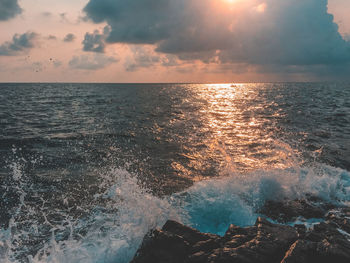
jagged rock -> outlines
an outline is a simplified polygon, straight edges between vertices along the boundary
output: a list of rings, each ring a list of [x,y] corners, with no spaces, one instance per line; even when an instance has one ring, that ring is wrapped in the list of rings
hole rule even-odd
[[[339,228],[349,233],[350,233],[350,208],[340,208],[342,209],[332,210],[327,214],[326,218],[328,222],[331,222],[337,225],[338,227]]]
[[[267,221],[266,219],[259,217],[254,226],[245,229],[247,234],[246,236],[239,235],[239,237],[233,236],[230,237],[238,243],[236,239],[244,239],[243,243],[235,247],[233,247],[226,233],[227,242],[222,245],[223,247],[214,251],[215,256],[215,260],[209,261],[207,262],[257,262],[255,263],[264,262],[280,262],[284,255],[284,251],[298,238],[298,233],[293,227],[281,225],[273,224]],[[226,243],[227,243],[231,246],[226,246]]]
[[[168,220],[161,230],[154,230],[145,236],[144,240],[139,250],[133,260],[134,263],[141,262],[156,262],[173,263],[183,262],[187,259],[189,255],[201,250],[203,247],[208,248],[212,246],[220,237],[216,235],[203,233],[174,221]]]
[[[319,262],[318,260],[316,261],[316,256],[315,251],[317,244],[313,242],[306,240],[297,240],[290,248],[285,255],[285,256],[281,262],[282,263],[304,263],[313,262]]]
[[[297,240],[290,248],[287,252],[281,263],[306,263],[310,262],[325,263],[331,262],[344,263],[350,263],[350,242],[336,229],[332,223],[320,223],[319,225],[315,225],[314,229],[305,235],[305,239]]]
[[[184,262],[190,251],[191,247],[187,241],[183,237],[164,231],[154,230],[145,237],[142,245],[132,262],[164,262],[173,263]]]
[[[178,263],[182,262],[189,263],[224,263],[228,262],[243,263],[310,263],[314,262],[321,263],[329,262],[350,263],[350,241],[343,235],[339,231],[337,222],[348,218],[338,215],[334,216],[329,213],[325,222],[315,225],[313,229],[307,230],[304,225],[289,226],[271,223],[262,217],[258,218],[254,226],[243,228],[233,225],[230,226],[223,237],[216,235],[202,233],[192,228],[183,225],[174,221],[168,221],[161,230],[153,230],[146,236],[140,248],[131,263]]]
[[[298,232],[293,227],[281,225],[273,224],[262,218],[259,218],[254,226],[246,228],[241,228],[231,225],[224,237],[210,234],[203,234],[196,230],[173,221],[168,221],[161,230],[156,230],[147,235],[140,249],[132,262],[164,262],[228,262],[234,259],[238,262],[278,262],[283,258],[284,253],[289,247],[298,237]]]
[[[162,231],[168,232],[182,237],[191,245],[193,245],[199,242],[203,241],[214,240],[221,237],[217,235],[212,234],[202,233],[195,229],[191,228],[172,220],[168,220],[165,224],[162,229]]]
[[[306,200],[287,200],[283,201],[266,201],[264,205],[261,209],[260,212],[270,218],[282,223],[294,221],[298,217],[303,217],[307,219],[312,218],[323,218],[326,212],[324,208],[317,206],[313,205]]]

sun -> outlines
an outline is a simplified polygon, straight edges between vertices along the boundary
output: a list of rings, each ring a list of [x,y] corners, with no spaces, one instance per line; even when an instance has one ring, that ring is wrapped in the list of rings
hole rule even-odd
[[[229,5],[233,5],[238,3],[243,1],[241,0],[220,0],[223,2]]]

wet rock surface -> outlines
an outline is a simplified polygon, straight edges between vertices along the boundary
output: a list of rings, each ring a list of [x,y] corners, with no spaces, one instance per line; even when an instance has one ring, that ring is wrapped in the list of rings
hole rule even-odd
[[[242,228],[234,225],[230,225],[224,236],[202,233],[194,229],[174,221],[167,221],[163,228],[153,230],[146,235],[142,244],[131,263],[153,262],[170,263],[180,262],[193,263],[201,262],[222,263],[231,262],[246,263],[250,262],[259,263],[302,263],[319,262],[324,263],[329,262],[350,263],[350,215],[350,208],[340,208],[327,211],[324,207],[320,208],[305,201],[294,200],[283,204],[273,203],[267,203],[263,209],[269,217],[277,221],[287,222],[294,218],[302,216],[306,218],[322,218],[323,222],[319,223],[308,229],[303,225],[296,225],[292,226],[272,223],[263,217],[258,218],[254,226]],[[278,212],[274,210],[281,208]]]
[[[306,219],[315,218],[323,218],[327,212],[329,208],[324,205],[316,205],[311,203],[306,200],[287,200],[285,201],[267,201],[264,205],[259,212],[264,215],[272,219],[282,223],[294,221],[297,217],[302,217]]]

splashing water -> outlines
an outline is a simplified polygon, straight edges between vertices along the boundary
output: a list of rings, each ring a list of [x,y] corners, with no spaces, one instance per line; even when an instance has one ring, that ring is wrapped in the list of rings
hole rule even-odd
[[[280,169],[257,171],[246,174],[231,174],[230,176],[197,182],[185,191],[161,198],[154,195],[147,189],[139,183],[136,176],[121,168],[112,168],[100,175],[103,180],[100,186],[101,192],[94,194],[94,200],[101,200],[90,205],[82,216],[74,217],[68,211],[72,208],[48,210],[43,199],[40,206],[35,206],[32,199],[38,198],[26,181],[20,164],[13,164],[13,178],[16,183],[16,190],[19,195],[19,204],[14,210],[7,228],[0,230],[0,262],[129,262],[132,258],[146,233],[151,229],[162,226],[169,219],[173,219],[190,225],[197,228],[201,231],[222,234],[231,223],[241,226],[253,225],[258,215],[257,210],[268,200],[302,198],[309,194],[319,197],[325,202],[330,202],[336,204],[347,204],[350,200],[350,172],[324,165],[320,165],[313,167],[292,167],[285,169]]]
[[[96,199],[101,198],[105,200],[104,207],[93,207],[89,215],[78,220],[74,219],[63,211],[60,211],[62,217],[61,220],[49,218],[49,213],[43,209],[42,211],[30,211],[34,207],[30,207],[21,197],[21,204],[17,209],[17,215],[30,210],[25,219],[14,216],[10,221],[8,228],[0,231],[0,256],[1,262],[15,262],[19,261],[36,262],[127,262],[132,258],[144,236],[150,229],[161,226],[170,218],[181,221],[175,208],[171,207],[169,201],[153,196],[148,190],[141,188],[138,184],[137,179],[125,170],[116,168],[109,171],[109,175],[117,178],[113,185],[103,193],[94,195]],[[35,251],[31,251],[33,244],[27,243],[31,241],[39,240]],[[39,214],[36,218],[43,217],[44,223],[32,217],[34,213]]]
[[[0,143],[0,262],[128,262],[132,258],[144,235],[149,229],[162,226],[167,219],[174,219],[207,232],[222,234],[231,222],[243,226],[253,224],[266,200],[302,198],[312,195],[319,198],[319,202],[337,205],[348,204],[350,199],[349,150],[350,133],[349,104],[350,85],[343,83],[284,83],[222,84],[37,84],[14,84],[1,84],[0,107],[1,124]],[[304,223],[312,224],[319,222],[313,219]],[[325,163],[342,169],[335,168],[318,163]]]
[[[180,198],[183,202],[183,208],[190,219],[190,224],[201,231],[215,233],[221,235],[225,233],[229,224],[235,224],[239,226],[246,226],[253,225],[259,215],[257,212],[264,204],[266,200],[278,200],[304,198],[311,195],[320,198],[324,202],[331,203],[335,205],[345,205],[349,203],[350,199],[350,174],[348,171],[324,165],[317,167],[298,167],[283,169],[278,169],[267,171],[257,171],[243,175],[237,174],[214,180],[206,180],[198,182],[184,192],[178,194],[174,194],[172,198]]]

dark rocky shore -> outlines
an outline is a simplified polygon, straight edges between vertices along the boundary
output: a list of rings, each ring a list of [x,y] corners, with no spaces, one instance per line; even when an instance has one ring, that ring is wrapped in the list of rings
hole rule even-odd
[[[308,229],[303,225],[296,225],[292,226],[272,223],[260,216],[254,226],[242,228],[234,225],[230,225],[224,236],[204,233],[174,221],[167,221],[161,230],[157,229],[153,230],[146,235],[141,246],[131,262],[136,263],[203,263],[207,262],[218,263],[230,262],[245,263],[308,263],[314,262],[321,263],[350,263],[350,208],[338,208],[314,205],[305,200],[294,200],[292,201],[278,202],[268,201],[261,210],[261,214],[281,223],[290,222],[301,216],[306,219],[311,218],[319,218],[323,221]]]

